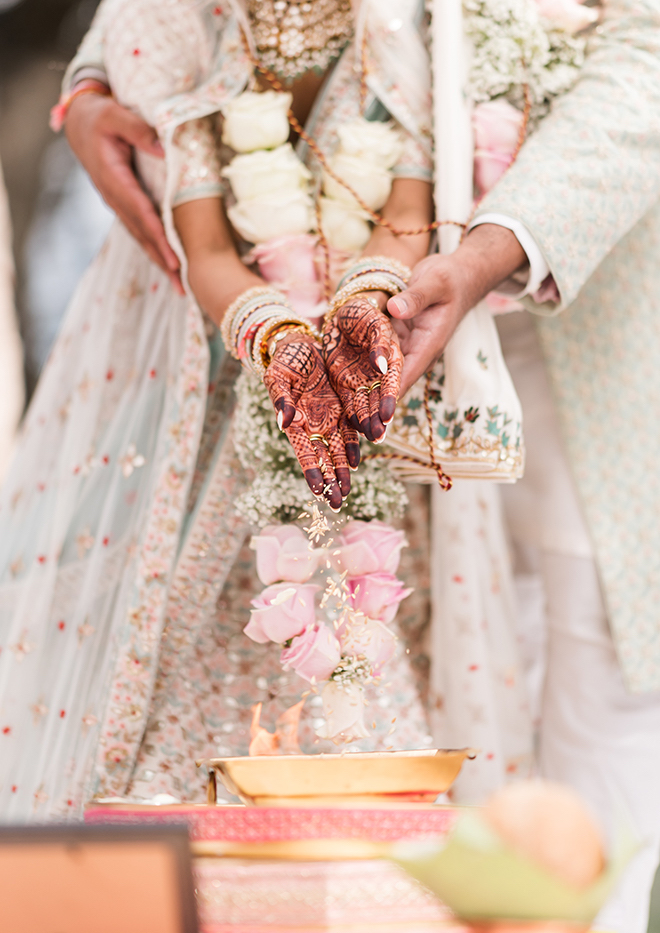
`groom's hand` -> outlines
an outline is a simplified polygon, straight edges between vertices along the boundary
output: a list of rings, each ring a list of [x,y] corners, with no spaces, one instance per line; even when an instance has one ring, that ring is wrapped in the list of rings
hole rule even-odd
[[[135,174],[133,163],[133,150],[137,149],[162,159],[164,153],[155,131],[137,115],[117,103],[111,98],[93,94],[83,94],[72,100],[66,117],[65,130],[69,144],[105,201],[154,262],[166,272],[178,293],[183,294],[179,271],[180,262],[168,242],[161,219],[149,197],[142,188]]]
[[[389,299],[387,309],[391,315],[404,357],[401,387],[401,396],[428,370],[441,354],[464,315],[489,293],[526,262],[526,256],[515,235],[506,228],[492,224],[483,224],[474,228],[455,252],[449,255],[430,255],[416,265],[407,289],[400,294]]]
[[[399,295],[390,299],[387,308],[391,315],[404,358],[401,380],[401,397],[427,371],[441,354],[446,344],[470,306],[467,296],[467,283],[463,281],[461,268],[452,256],[433,255],[422,260],[414,269],[408,288]]]

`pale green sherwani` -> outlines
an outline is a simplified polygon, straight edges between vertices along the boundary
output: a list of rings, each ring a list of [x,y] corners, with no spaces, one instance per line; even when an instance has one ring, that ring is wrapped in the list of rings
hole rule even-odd
[[[575,88],[554,103],[552,112],[525,145],[518,159],[480,206],[478,213],[498,212],[520,220],[531,231],[547,261],[561,296],[560,304],[525,302],[537,315],[538,329],[556,400],[567,449],[596,554],[611,626],[626,681],[632,692],[660,690],[660,483],[657,476],[660,452],[660,203],[660,0],[614,0],[606,5],[604,22],[593,41],[587,63]]]

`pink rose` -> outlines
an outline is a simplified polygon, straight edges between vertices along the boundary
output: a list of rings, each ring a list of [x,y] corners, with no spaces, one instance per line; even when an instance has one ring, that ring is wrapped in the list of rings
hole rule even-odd
[[[304,632],[293,639],[290,647],[283,650],[281,656],[281,662],[284,670],[293,669],[298,675],[311,682],[321,682],[327,680],[338,665],[341,657],[339,643],[332,630],[323,623],[316,623],[306,628]]]
[[[500,98],[480,104],[474,109],[472,117],[475,141],[474,169],[476,186],[480,194],[484,194],[491,189],[503,174],[511,163],[518,141],[523,118],[523,114],[504,99]]]
[[[487,152],[483,150],[476,150],[474,164],[474,178],[478,193],[483,195],[490,191],[503,175],[512,162],[511,155],[494,152]]]
[[[315,595],[320,587],[310,584],[279,583],[268,587],[252,602],[253,608],[249,622],[243,632],[253,640],[260,643],[271,641],[282,644],[306,629],[315,620]]]
[[[353,609],[362,613],[372,619],[377,619],[386,623],[391,622],[396,615],[399,603],[411,593],[412,589],[405,588],[399,579],[391,573],[372,573],[364,575],[351,577],[346,579]]]
[[[255,246],[249,255],[248,260],[257,263],[262,277],[267,281],[278,285],[286,294],[293,307],[300,315],[311,318],[319,316],[322,312],[322,287],[316,262],[316,237],[309,234],[302,234],[276,238]]]
[[[556,28],[574,34],[584,29],[598,20],[599,15],[598,10],[584,6],[574,0],[536,0],[537,8],[540,16]]]
[[[357,657],[363,657],[370,663],[373,673],[376,677],[381,673],[382,669],[393,657],[396,649],[396,635],[379,620],[369,618],[359,613],[350,613],[350,619],[344,622],[337,631],[341,646],[342,656]]]
[[[330,551],[330,559],[335,569],[341,573],[346,571],[353,576],[382,571],[391,574],[395,573],[399,565],[401,549],[406,545],[405,534],[378,520],[373,520],[369,522],[359,521],[349,522],[338,539],[338,547]]]
[[[252,537],[250,546],[256,553],[256,565],[258,576],[262,583],[269,585],[279,581],[288,581],[298,583],[306,583],[316,571],[320,559],[324,552],[322,548],[316,549],[311,548],[307,537],[296,525],[271,525],[263,529],[260,535]]]

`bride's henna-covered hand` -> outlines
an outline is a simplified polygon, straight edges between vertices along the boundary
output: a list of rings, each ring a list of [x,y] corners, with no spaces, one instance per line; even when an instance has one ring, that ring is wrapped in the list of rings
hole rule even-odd
[[[371,441],[378,441],[384,438],[387,424],[392,420],[399,394],[403,359],[398,340],[389,318],[365,298],[359,296],[348,300],[324,326],[323,345],[328,375],[340,399],[350,423]]]
[[[333,509],[338,510],[350,489],[350,467],[356,469],[360,458],[358,433],[349,426],[340,401],[329,382],[321,348],[311,335],[292,333],[279,342],[264,377],[264,382],[278,415],[278,423],[290,441],[308,484],[315,495],[325,497]]]

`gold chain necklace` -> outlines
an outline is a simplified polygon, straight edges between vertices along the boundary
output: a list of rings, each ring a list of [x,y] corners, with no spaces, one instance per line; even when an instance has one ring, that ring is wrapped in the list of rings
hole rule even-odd
[[[353,20],[350,0],[248,0],[248,8],[258,56],[262,64],[285,80],[291,80],[311,69],[326,70],[331,61],[337,58],[345,44],[350,40],[353,34]]]

